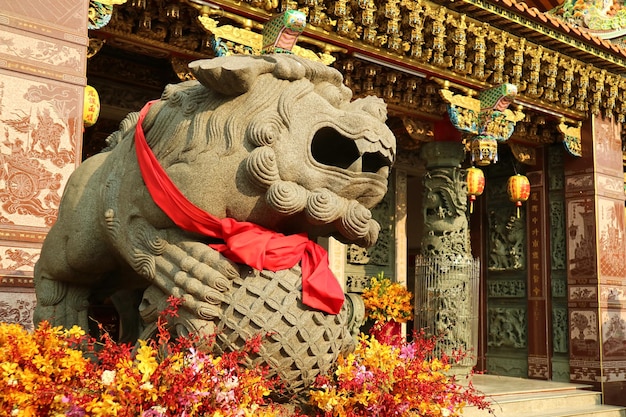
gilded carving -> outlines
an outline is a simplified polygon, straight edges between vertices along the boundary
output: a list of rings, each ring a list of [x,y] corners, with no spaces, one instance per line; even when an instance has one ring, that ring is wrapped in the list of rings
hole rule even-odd
[[[486,58],[486,52],[487,48],[485,38],[487,37],[489,25],[487,23],[477,24],[472,22],[469,26],[468,32],[473,34],[473,37],[468,44],[468,49],[473,52],[470,56],[474,55],[469,64],[470,66],[472,75],[480,81],[485,81],[491,73],[490,71],[485,72]]]

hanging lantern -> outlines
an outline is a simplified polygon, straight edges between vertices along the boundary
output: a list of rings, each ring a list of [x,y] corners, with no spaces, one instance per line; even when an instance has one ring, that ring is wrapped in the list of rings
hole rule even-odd
[[[520,207],[522,206],[523,202],[527,201],[530,195],[530,185],[529,181],[527,177],[520,174],[515,175],[510,177],[507,186],[507,190],[510,200],[516,204],[517,210],[517,218],[520,218]]]
[[[498,142],[491,137],[479,135],[474,137],[471,141],[470,148],[471,158],[472,162],[480,166],[486,166],[496,162],[498,157],[497,150],[498,152]]]
[[[470,204],[470,213],[474,212],[473,211],[473,204],[477,196],[479,196],[483,193],[485,185],[485,178],[483,173],[481,169],[475,167],[471,167],[467,169],[467,179],[468,193]]]
[[[84,127],[89,127],[95,124],[99,116],[100,110],[100,103],[99,96],[96,90],[91,86],[87,85],[85,88],[84,96],[83,119]]]

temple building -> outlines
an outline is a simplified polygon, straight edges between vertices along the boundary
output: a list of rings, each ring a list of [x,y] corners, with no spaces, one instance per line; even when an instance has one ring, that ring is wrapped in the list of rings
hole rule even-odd
[[[468,365],[490,374],[593,385],[609,404],[626,405],[626,291],[625,188],[623,131],[626,120],[626,19],[626,7],[621,1],[491,0],[101,0],[0,0],[0,209],[0,320],[31,326],[34,305],[33,272],[43,240],[55,220],[66,180],[81,161],[106,147],[106,139],[129,112],[137,111],[148,101],[159,97],[165,85],[191,79],[187,64],[195,60],[234,54],[261,54],[263,25],[285,12],[296,9],[306,17],[306,25],[291,52],[338,68],[355,98],[374,94],[386,100],[389,117],[387,123],[397,137],[398,152],[386,198],[371,212],[382,226],[378,242],[369,250],[327,239],[331,267],[347,292],[360,293],[371,277],[382,272],[415,292],[415,320],[406,327],[444,333],[451,345],[471,349],[476,359]],[[94,306],[94,316],[115,322],[115,312],[108,305]]]

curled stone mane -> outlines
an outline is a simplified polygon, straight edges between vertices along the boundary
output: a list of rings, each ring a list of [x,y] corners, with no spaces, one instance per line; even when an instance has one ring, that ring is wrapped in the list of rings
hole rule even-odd
[[[211,142],[217,137],[224,141],[220,152],[227,155],[235,146],[240,146],[250,123],[258,115],[269,109],[271,123],[281,123],[288,127],[289,113],[293,101],[312,89],[336,106],[351,101],[351,91],[343,85],[341,74],[321,64],[304,59],[279,57],[251,57],[245,65],[250,65],[252,74],[244,74],[250,76],[258,74],[254,81],[263,81],[264,89],[256,88],[251,83],[248,90],[240,94],[241,86],[233,86],[232,72],[222,67],[208,69],[203,67],[203,63],[216,60],[196,61],[191,67],[198,80],[167,86],[159,102],[152,106],[144,121],[143,127],[148,143],[165,168],[179,162],[193,162],[199,152],[205,152],[220,144]],[[125,127],[134,129],[136,115]],[[237,83],[245,85],[250,83],[244,79]],[[282,120],[276,120],[276,111]]]

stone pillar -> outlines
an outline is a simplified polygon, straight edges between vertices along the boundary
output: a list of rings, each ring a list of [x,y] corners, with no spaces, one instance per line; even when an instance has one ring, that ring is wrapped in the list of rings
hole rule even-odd
[[[69,176],[81,161],[83,93],[86,82],[87,27],[89,2],[84,0],[68,0],[61,2],[41,0],[0,0],[0,262],[0,317],[2,321],[16,322],[32,328],[32,312],[35,302],[32,279],[34,266],[44,237],[56,218],[61,193]]]
[[[582,126],[582,158],[567,157],[565,161],[565,193],[567,236],[567,262],[570,376],[572,382],[591,384],[597,389],[602,390],[604,401],[609,404],[626,405],[626,308],[626,245],[624,237],[624,185],[620,128],[614,119],[606,119],[596,116]]]
[[[478,320],[478,267],[471,254],[467,213],[467,189],[465,175],[459,164],[466,158],[463,144],[459,142],[432,142],[422,145],[421,156],[425,163],[423,211],[424,223],[420,254],[416,260],[416,325],[426,330],[428,334],[440,336],[439,350],[450,354],[452,350],[460,349],[472,355],[454,370],[458,374],[467,373],[476,363],[474,355],[477,344]]]

